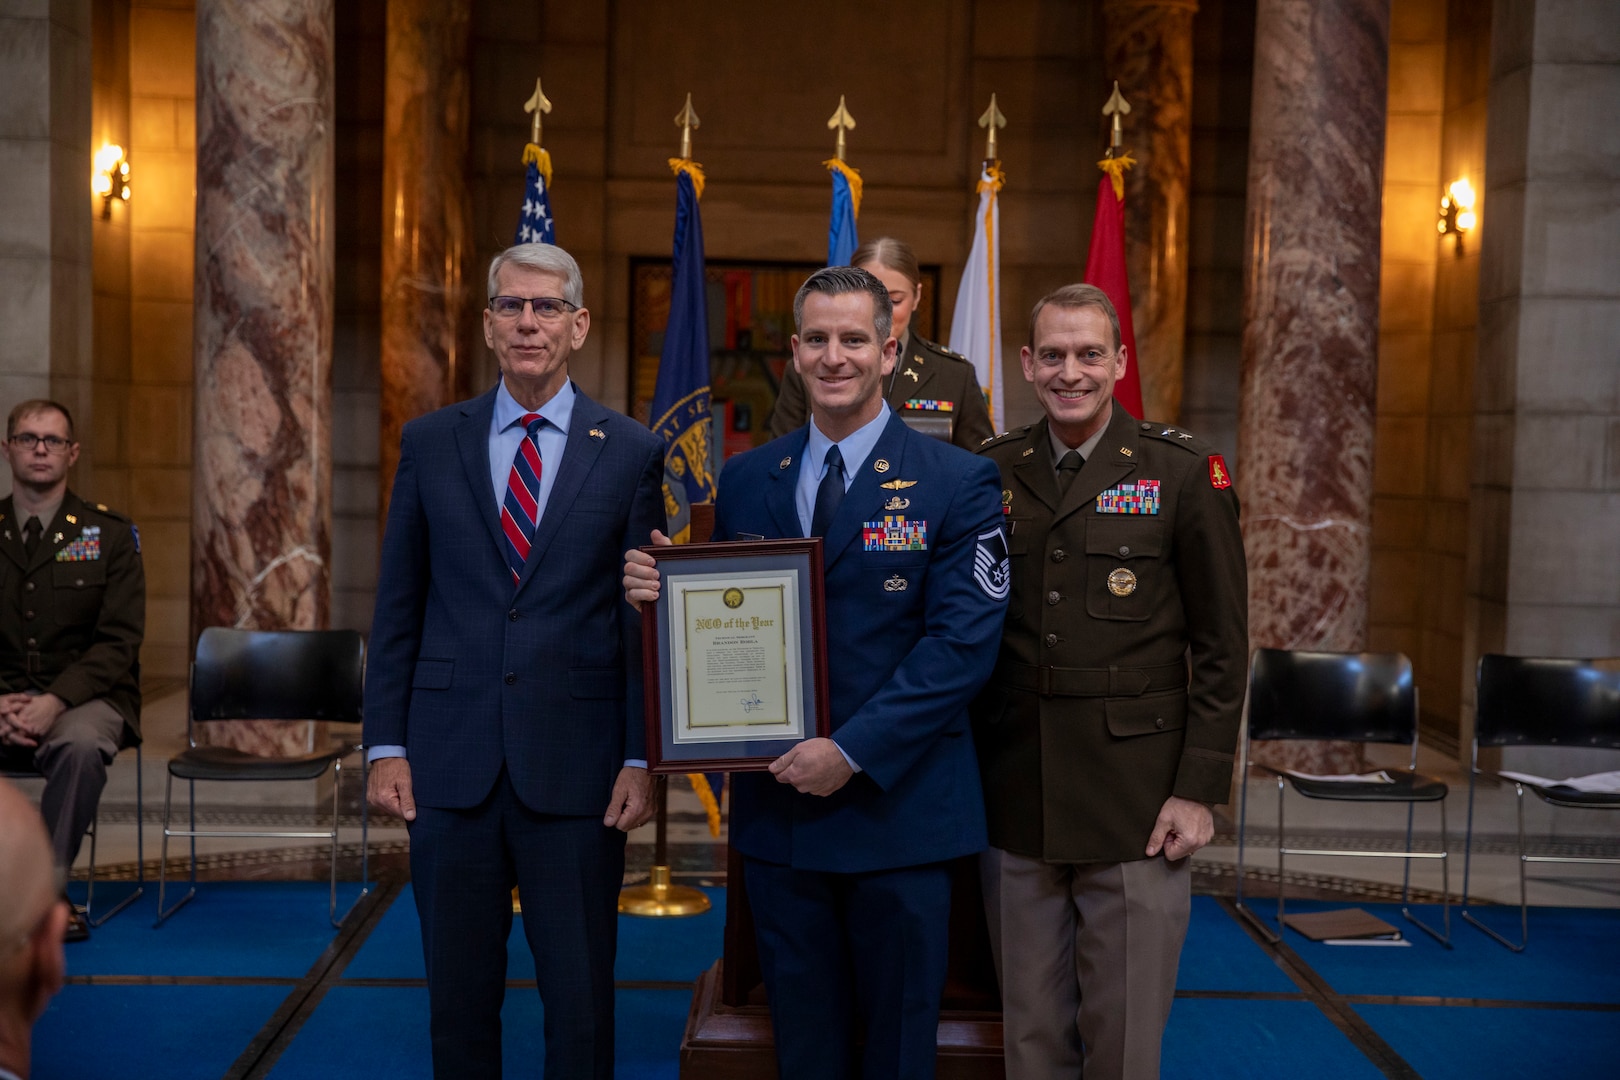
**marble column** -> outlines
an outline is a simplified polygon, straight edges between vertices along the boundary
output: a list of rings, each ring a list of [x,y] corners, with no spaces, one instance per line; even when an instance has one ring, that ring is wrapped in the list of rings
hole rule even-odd
[[[1371,548],[1372,461],[1379,312],[1381,203],[1388,59],[1389,0],[1258,0],[1249,157],[1245,313],[1237,477],[1249,570],[1251,646],[1356,651],[1366,646]],[[1268,748],[1266,761],[1298,767],[1338,767],[1355,761],[1347,747],[1324,744],[1281,744]]]
[[[1103,7],[1105,75],[1117,81],[1132,110],[1126,120],[1125,145],[1139,163],[1126,174],[1126,249],[1133,319],[1146,417],[1173,423],[1179,418],[1182,393],[1188,269],[1187,237],[1191,162],[1192,26],[1196,0],[1106,0]]]
[[[466,280],[470,211],[464,171],[468,142],[470,98],[467,62],[471,0],[389,0],[387,18],[382,267],[379,522],[385,521],[404,423],[452,401],[465,375],[466,311],[479,283]]]
[[[194,462],[192,540],[192,636],[209,626],[273,629],[325,627],[329,618],[331,494],[331,354],[333,307],[332,191],[334,179],[333,0],[199,0],[196,9],[197,97],[197,161],[194,347]],[[283,752],[305,747],[311,737],[309,725],[265,721],[233,725],[229,741],[245,749]]]

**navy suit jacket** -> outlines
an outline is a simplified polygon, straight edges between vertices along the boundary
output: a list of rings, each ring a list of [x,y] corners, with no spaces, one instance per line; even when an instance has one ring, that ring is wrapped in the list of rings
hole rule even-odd
[[[995,667],[1008,587],[999,475],[987,460],[914,432],[893,415],[872,452],[862,465],[823,541],[832,736],[863,771],[828,798],[801,794],[766,773],[736,775],[730,843],[747,856],[811,871],[858,872],[918,865],[980,851],[987,845],[983,804],[967,706]],[[773,538],[802,536],[794,501],[798,473],[809,431],[802,429],[728,461],[721,476],[714,539],[733,540],[747,533]],[[863,526],[887,516],[926,523],[926,550],[866,550]],[[1000,578],[982,585],[974,570],[981,546]]]
[[[602,814],[624,759],[645,757],[639,618],[622,597],[622,553],[667,526],[662,502],[663,445],[648,429],[578,393],[565,452],[517,588],[506,564],[487,448],[496,391],[434,412],[405,425],[385,533],[366,676],[364,733],[366,744],[406,746],[416,802],[428,806],[465,809],[483,802],[505,764],[520,800],[533,811],[557,814]]]

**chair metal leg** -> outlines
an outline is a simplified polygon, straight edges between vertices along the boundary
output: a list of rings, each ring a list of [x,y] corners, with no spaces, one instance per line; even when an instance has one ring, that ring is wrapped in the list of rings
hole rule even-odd
[[[362,781],[361,804],[362,828],[361,844],[362,852],[361,890],[341,918],[335,915],[336,904],[338,803],[337,793],[341,786],[341,761],[335,762],[334,789],[332,875],[332,891],[329,918],[334,927],[341,927],[342,923],[369,893],[367,850],[368,841],[365,787],[369,777],[365,753],[361,750],[361,773]]]
[[[1276,779],[1278,795],[1277,824],[1277,887],[1278,891],[1277,904],[1277,934],[1279,938],[1284,927],[1285,899],[1284,873],[1285,867],[1284,795],[1285,791],[1285,780],[1280,776]]]
[[[336,916],[336,893],[338,858],[339,822],[342,764],[340,760],[334,762],[332,815],[331,822],[330,882],[329,893],[329,920],[335,929],[342,924]]]
[[[93,909],[93,890],[95,881],[96,849],[95,833],[99,830],[99,813],[91,835],[91,854],[85,911],[88,924],[97,929],[144,894],[144,851],[143,846],[144,808],[142,776],[142,758],[139,743],[136,748],[136,773],[137,795],[136,818],[137,858],[137,879],[135,888],[121,899],[104,914],[97,918],[90,916]]]
[[[1501,934],[1482,923],[1466,910],[1462,912],[1462,918],[1514,953],[1522,953],[1528,945],[1528,921],[1524,811],[1524,785],[1515,782],[1518,832],[1518,869],[1521,906],[1521,940],[1517,945]]]
[[[1410,875],[1412,860],[1410,855],[1403,860],[1402,914],[1409,921],[1428,934],[1448,950],[1453,948],[1450,938],[1449,899],[1449,853],[1447,849],[1447,830],[1445,800],[1439,802],[1441,822],[1440,839],[1440,860],[1442,872],[1442,904],[1444,933],[1437,931],[1412,914],[1410,907]],[[1413,852],[1412,838],[1415,804],[1409,803],[1405,850],[1409,853]]]
[[[158,913],[154,926],[161,926],[163,922],[193,898],[196,892],[196,882],[195,837],[191,838],[191,876],[190,887],[185,895],[168,908],[164,907],[166,888],[167,855],[171,818],[173,776],[171,772],[166,782],[163,828],[163,837],[160,858]],[[191,788],[191,831],[195,833],[194,782],[188,782]]]
[[[1268,942],[1274,943],[1280,939],[1245,902],[1243,891],[1244,860],[1246,835],[1247,795],[1247,780],[1249,775],[1248,742],[1246,738],[1242,742],[1241,754],[1238,775],[1240,779],[1240,817],[1239,824],[1235,898],[1234,905],[1242,916],[1261,933]]]

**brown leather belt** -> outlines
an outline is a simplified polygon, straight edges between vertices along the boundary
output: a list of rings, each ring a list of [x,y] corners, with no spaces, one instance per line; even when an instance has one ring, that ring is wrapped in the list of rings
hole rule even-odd
[[[1185,662],[1144,668],[1073,668],[1029,665],[1011,662],[1000,662],[995,671],[992,682],[1004,688],[1031,691],[1043,696],[1103,697],[1137,696],[1153,691],[1184,689],[1188,686],[1188,670]]]

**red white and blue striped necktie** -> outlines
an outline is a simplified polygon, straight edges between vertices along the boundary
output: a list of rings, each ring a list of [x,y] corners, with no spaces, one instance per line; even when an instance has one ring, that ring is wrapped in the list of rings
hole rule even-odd
[[[514,585],[519,583],[525,563],[531,549],[539,517],[538,499],[543,466],[536,436],[544,421],[539,413],[525,413],[520,420],[527,431],[513,459],[501,513],[501,523],[506,542],[506,554]]]

